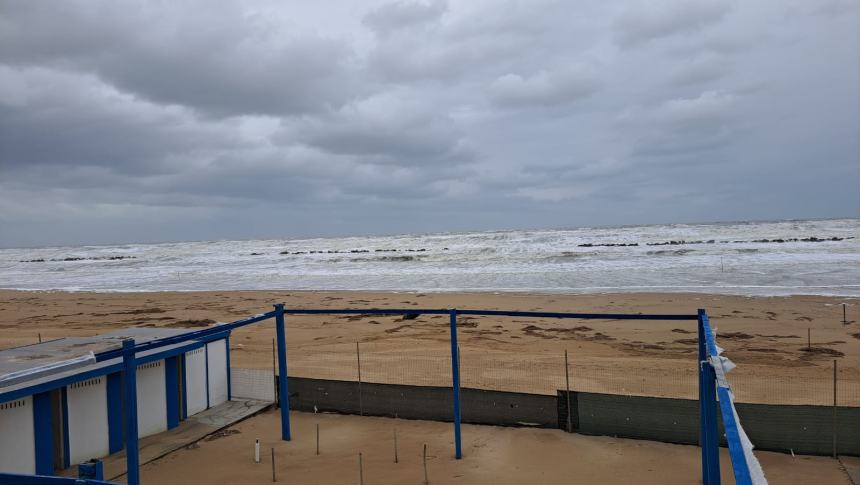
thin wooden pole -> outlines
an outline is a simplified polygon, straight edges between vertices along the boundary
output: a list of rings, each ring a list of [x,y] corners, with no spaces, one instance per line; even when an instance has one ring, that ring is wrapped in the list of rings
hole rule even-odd
[[[807,350],[810,351],[811,349],[811,330],[812,329],[808,328],[808,341]]]
[[[363,485],[364,484],[363,479],[363,468],[362,453],[359,453],[359,485]]]
[[[272,466],[272,482],[276,482],[276,472],[275,457],[274,448],[271,448]]]
[[[846,307],[846,303],[844,303],[842,304],[843,314],[843,324],[847,324],[848,323],[847,320]]]
[[[398,456],[397,435],[397,431],[396,426],[393,431],[394,445],[394,462],[396,463],[400,462],[398,460]]]
[[[837,362],[834,358],[833,365],[833,425],[832,427],[833,431],[832,435],[833,443],[833,458],[837,458]]]
[[[319,423],[317,423],[316,426],[316,455],[320,455],[320,445],[319,447],[320,441],[320,432]]]
[[[42,343],[42,339],[40,331],[38,334],[38,339],[39,343]]]
[[[423,446],[423,461],[424,481],[424,485],[429,485],[428,473],[427,466],[427,447],[426,442]]]
[[[572,432],[571,406],[570,393],[569,366],[568,361],[568,351],[565,349],[564,353],[565,361],[566,394],[567,416],[567,432],[570,433]]]
[[[361,365],[360,355],[359,342],[356,342],[357,369],[358,373],[358,396],[359,400],[360,416],[363,416],[363,407],[362,388]]]

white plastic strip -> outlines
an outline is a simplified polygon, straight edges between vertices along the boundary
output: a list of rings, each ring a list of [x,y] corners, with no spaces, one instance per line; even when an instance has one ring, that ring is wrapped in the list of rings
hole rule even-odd
[[[768,483],[759,461],[753,452],[754,447],[744,430],[736,410],[734,402],[735,398],[731,390],[728,388],[728,393],[731,398],[731,405],[743,449],[752,482],[755,485],[767,485]]]
[[[53,374],[96,363],[94,352],[89,352],[88,354],[75,358],[43,365],[23,370],[0,375],[0,387],[6,387],[14,384],[20,382],[33,379],[47,375]]]

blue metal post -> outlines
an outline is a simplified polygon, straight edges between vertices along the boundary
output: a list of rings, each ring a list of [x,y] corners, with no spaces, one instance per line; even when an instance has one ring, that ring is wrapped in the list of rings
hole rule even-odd
[[[719,442],[717,412],[716,387],[716,376],[714,368],[709,364],[705,364],[704,369],[705,401],[704,405],[708,419],[706,424],[708,440],[705,450],[708,458],[708,465],[709,485],[719,485],[721,482],[720,476],[719,453]]]
[[[278,365],[279,374],[278,378],[279,386],[281,421],[282,440],[287,441],[291,441],[291,435],[289,409],[289,400],[287,368],[286,343],[284,315],[284,304],[274,304],[276,315],[275,314],[277,341]]]
[[[70,453],[70,433],[69,429],[68,394],[67,386],[60,389],[61,418],[62,424],[62,435],[63,457],[63,468],[67,469],[71,466]]]
[[[106,385],[109,443],[109,452],[114,453],[120,451],[123,447],[123,438],[122,395],[122,375],[119,371],[108,375]]]
[[[705,360],[705,340],[703,323],[700,316],[698,323],[698,356],[697,363],[698,385],[699,423],[700,427],[699,434],[699,439],[701,458],[701,462],[702,484],[708,485],[708,460],[706,451],[707,433],[708,428],[706,424],[707,420],[704,403],[704,371],[703,364]]]
[[[53,453],[54,449],[54,441],[52,413],[51,391],[39,393],[33,395],[33,415],[35,450],[35,468],[36,474],[43,475],[53,475],[54,471]]]
[[[704,310],[700,309],[698,313],[698,355],[699,389],[700,433],[700,439],[703,485],[720,485],[718,436],[716,407],[716,378],[714,370],[709,362],[704,324],[707,317]]]
[[[167,428],[172,429],[178,426],[181,414],[179,397],[178,362],[179,356],[165,358],[165,376],[166,400]]]
[[[452,370],[453,411],[455,446],[455,455],[456,459],[461,459],[462,455],[461,434],[460,388],[459,357],[457,335],[457,310],[453,308],[450,312],[450,336],[451,348]]]
[[[122,342],[124,377],[123,381],[124,387],[126,442],[127,480],[128,485],[140,485],[139,468],[138,433],[136,374],[135,344],[133,339],[127,339]]]
[[[232,384],[231,373],[230,350],[230,332],[227,332],[225,340],[226,372],[227,380],[227,397],[228,401],[232,399]]]

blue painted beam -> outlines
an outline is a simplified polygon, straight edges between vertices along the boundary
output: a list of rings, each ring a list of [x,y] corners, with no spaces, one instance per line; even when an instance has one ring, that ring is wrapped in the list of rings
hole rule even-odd
[[[177,356],[165,359],[165,376],[166,400],[167,428],[172,429],[178,426],[180,418],[179,393],[178,370]]]
[[[279,374],[278,376],[280,401],[281,427],[282,440],[287,441],[291,441],[290,415],[289,417],[290,406],[289,401],[287,360],[286,351],[286,341],[284,315],[284,304],[275,304],[275,315],[278,365]]]
[[[708,485],[708,465],[709,467],[707,450],[708,434],[709,429],[705,407],[705,382],[704,367],[706,364],[706,356],[704,330],[703,323],[701,319],[697,322],[698,334],[697,344],[698,352],[697,370],[698,380],[699,429],[699,442],[701,458],[701,472],[703,485]]]
[[[204,345],[204,356],[205,362],[204,366],[205,368],[206,390],[206,404],[207,410],[210,406],[210,387],[209,366],[208,349],[208,345]]]
[[[135,355],[135,345],[133,339],[123,340],[122,348],[123,353],[125,413],[126,443],[127,478],[128,485],[140,485],[139,468],[138,429],[136,374],[137,365]]]
[[[109,452],[114,453],[120,451],[123,447],[123,435],[122,396],[122,374],[118,372],[107,374],[106,391],[108,419]]]
[[[192,340],[205,341],[220,338],[219,335],[249,325],[275,317],[275,312],[269,312],[229,323],[182,334],[153,340],[137,345],[136,350],[138,353],[165,346]],[[122,356],[122,349],[117,349],[96,354],[96,360],[99,362],[113,358],[118,358]]]
[[[228,401],[232,399],[232,383],[231,374],[230,351],[230,337],[229,332],[225,338],[225,344],[226,366],[227,388],[227,399]]]
[[[455,459],[462,459],[461,426],[460,389],[459,354],[458,348],[457,329],[457,316],[458,312],[455,308],[449,311],[450,319],[450,334],[452,374],[453,410],[455,453]]]
[[[721,412],[723,418],[724,428],[728,445],[735,481],[737,485],[752,485],[752,481],[750,472],[739,434],[739,424],[735,418],[731,398],[729,394],[729,390],[720,386],[717,390]]]
[[[70,435],[68,423],[69,423],[68,404],[68,391],[66,386],[60,389],[61,403],[62,436],[63,456],[63,468],[67,469],[71,466],[70,459]]]
[[[694,321],[698,319],[698,315],[678,314],[610,314],[588,313],[546,312],[487,310],[458,310],[458,314],[462,315],[549,318],[594,319],[637,320],[683,320]],[[396,315],[413,314],[446,315],[450,313],[449,309],[413,309],[288,309],[285,313],[289,315],[336,314]]]
[[[704,450],[707,460],[708,485],[717,485],[721,484],[719,454],[719,435],[717,415],[716,386],[715,372],[713,368],[710,364],[704,364],[704,386],[705,390],[704,401],[704,406],[706,418],[707,434],[708,439]]]
[[[52,475],[54,472],[54,445],[52,409],[51,396],[51,392],[44,392],[33,395],[33,418],[35,445],[34,450],[36,474],[43,475]]]
[[[187,396],[187,379],[186,354],[184,353],[180,355],[181,367],[182,372],[181,373],[182,378],[181,387],[181,396],[182,400],[181,413],[182,411],[181,419],[187,419],[188,415]]]

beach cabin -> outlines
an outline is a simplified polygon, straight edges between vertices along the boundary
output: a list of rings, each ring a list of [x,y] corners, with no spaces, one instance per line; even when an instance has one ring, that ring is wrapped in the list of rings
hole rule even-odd
[[[138,344],[182,335],[193,330],[161,328],[131,328],[96,336],[64,338],[0,351],[0,472],[51,475],[60,470],[91,459],[103,457],[125,448],[123,424],[124,415],[122,358],[115,351],[121,348],[123,340],[131,338]],[[140,438],[153,435],[178,426],[181,420],[227,401],[231,398],[229,363],[229,330],[201,338],[138,352],[136,374],[138,425]]]

